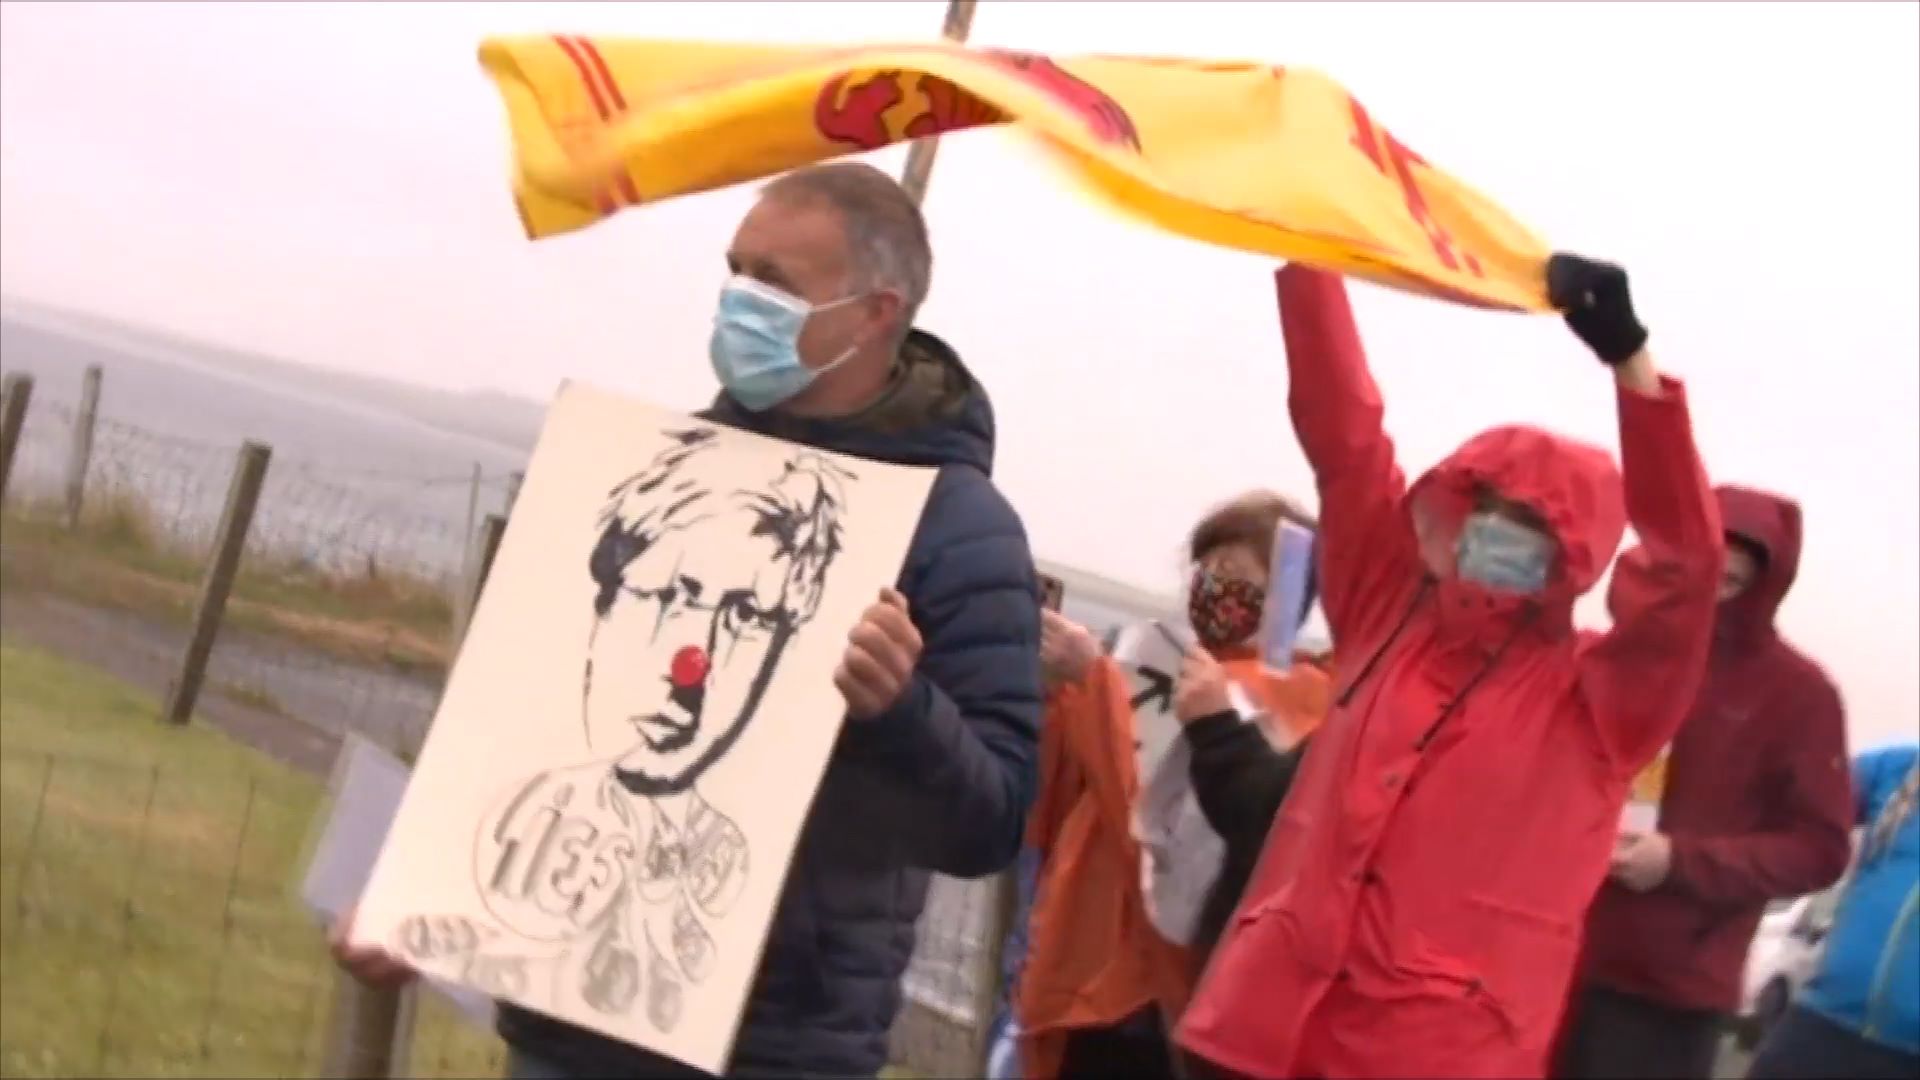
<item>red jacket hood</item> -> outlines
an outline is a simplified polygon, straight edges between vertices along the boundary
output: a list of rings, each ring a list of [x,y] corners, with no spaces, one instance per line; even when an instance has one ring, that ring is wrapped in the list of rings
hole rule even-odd
[[[1540,513],[1560,546],[1560,555],[1541,601],[1543,609],[1559,622],[1569,618],[1574,600],[1597,583],[1620,544],[1627,521],[1621,477],[1611,455],[1597,447],[1528,426],[1499,426],[1475,435],[1427,473],[1409,490],[1405,504],[1427,564],[1445,579],[1452,578],[1458,533],[1474,506],[1476,489],[1483,485]]]
[[[1760,546],[1767,557],[1752,585],[1744,593],[1719,605],[1716,626],[1716,646],[1744,647],[1775,637],[1775,618],[1796,577],[1802,548],[1802,513],[1798,504],[1785,496],[1732,485],[1722,485],[1714,489],[1726,533]],[[1637,547],[1622,556],[1608,592],[1608,607],[1617,619],[1625,601],[1648,587],[1645,552]]]
[[[1802,548],[1802,516],[1799,504],[1783,496],[1747,488],[1723,485],[1715,489],[1726,533],[1754,543],[1766,551],[1766,561],[1751,586],[1740,595],[1720,605],[1716,636],[1730,642],[1750,641],[1772,635],[1776,614],[1795,580]]]

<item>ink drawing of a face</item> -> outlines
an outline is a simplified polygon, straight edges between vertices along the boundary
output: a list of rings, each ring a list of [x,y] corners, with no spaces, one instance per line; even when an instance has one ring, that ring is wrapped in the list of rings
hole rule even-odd
[[[791,637],[817,610],[829,567],[840,550],[844,471],[816,454],[798,450],[777,476],[746,490],[724,474],[711,428],[670,434],[673,444],[643,471],[613,489],[587,567],[596,588],[583,691],[586,735],[595,755],[614,755],[613,771],[621,785],[636,795],[659,796],[685,791],[734,744],[752,721]]]

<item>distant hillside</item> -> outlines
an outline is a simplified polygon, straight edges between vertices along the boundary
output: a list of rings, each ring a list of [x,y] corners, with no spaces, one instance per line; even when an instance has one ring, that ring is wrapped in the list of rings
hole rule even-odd
[[[235,350],[162,331],[128,325],[109,318],[5,296],[0,299],[0,316],[45,330],[105,342],[133,352],[229,372],[289,389],[395,412],[444,431],[470,435],[530,451],[537,437],[546,406],[540,402],[491,391],[469,392],[444,391],[388,379],[352,374]]]

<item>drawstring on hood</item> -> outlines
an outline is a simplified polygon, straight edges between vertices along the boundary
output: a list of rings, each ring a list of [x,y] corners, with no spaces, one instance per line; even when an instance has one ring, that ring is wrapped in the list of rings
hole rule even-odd
[[[1514,622],[1512,630],[1490,654],[1486,660],[1446,703],[1415,744],[1415,749],[1423,751],[1429,745],[1444,723],[1497,665],[1508,649],[1531,625],[1541,609],[1538,604],[1529,604]],[[1418,590],[1389,635],[1373,652],[1335,702],[1336,708],[1345,708],[1397,640],[1435,584],[1435,577],[1429,575],[1424,577]]]
[[[1403,508],[1429,570],[1400,619],[1337,698],[1336,707],[1345,708],[1399,638],[1429,595],[1436,595],[1441,639],[1479,653],[1480,662],[1445,704],[1415,746],[1423,751],[1473,690],[1479,686],[1520,638],[1533,629],[1555,636],[1571,632],[1572,603],[1601,577],[1625,531],[1626,513],[1619,472],[1606,451],[1528,426],[1494,427],[1472,438],[1421,478],[1406,494]],[[1559,547],[1545,590],[1538,596],[1500,594],[1458,576],[1455,565],[1458,536],[1482,489],[1530,507],[1542,520]]]

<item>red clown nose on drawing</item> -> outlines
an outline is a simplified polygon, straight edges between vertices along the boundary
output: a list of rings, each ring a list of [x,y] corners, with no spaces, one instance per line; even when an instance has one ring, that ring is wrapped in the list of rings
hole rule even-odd
[[[706,678],[709,667],[707,654],[697,646],[687,646],[678,650],[673,656],[670,671],[670,679],[673,686],[683,689],[689,689],[702,685]]]

